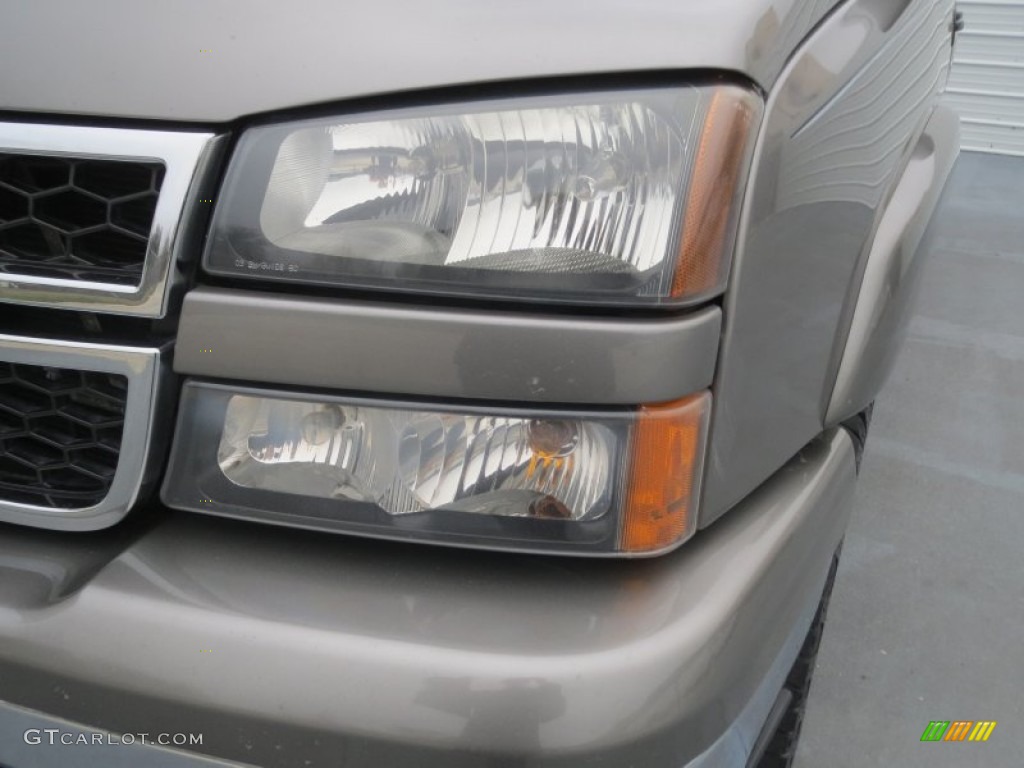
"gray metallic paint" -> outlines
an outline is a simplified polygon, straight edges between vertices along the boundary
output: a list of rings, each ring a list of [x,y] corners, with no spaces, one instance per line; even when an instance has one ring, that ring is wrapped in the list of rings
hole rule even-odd
[[[76,768],[135,768],[143,764],[148,768],[238,768],[249,765],[234,761],[226,761],[189,751],[136,744],[127,748],[121,745],[92,747],[85,753],[80,745],[57,743],[47,750],[42,760],[38,745],[26,744],[16,738],[6,740],[0,748],[0,758],[18,766],[31,764],[40,768],[63,768],[73,760]],[[684,768],[720,768],[744,765],[790,669],[799,652],[817,605],[808,601],[803,612],[792,625],[789,636],[753,695],[726,731],[707,749],[687,764]],[[0,731],[15,735],[33,730],[47,740],[46,729],[53,729],[72,738],[94,739],[96,728],[64,720],[35,711],[0,702]],[[118,741],[119,737],[109,731],[101,731],[104,740]],[[304,765],[314,764],[304,759]]]
[[[733,512],[673,554],[655,560],[611,562],[472,553],[317,535],[144,509],[114,530],[78,537],[0,525],[0,698],[19,708],[0,705],[0,763],[22,759],[12,748],[24,707],[110,730],[202,731],[209,754],[261,764],[468,768],[483,765],[678,768],[692,759],[707,767],[741,759],[768,695],[817,602],[830,558],[846,527],[854,480],[853,444],[843,430],[827,432],[771,475],[820,431],[849,301],[886,202],[935,90],[900,78],[919,55],[942,49],[941,17],[950,1],[852,0],[822,24],[835,0],[661,0],[491,4],[444,0],[441,6],[394,0],[358,6],[313,0],[304,16],[288,5],[194,0],[164,6],[105,0],[102,13],[70,0],[47,4],[16,0],[0,27],[0,110],[219,122],[271,110],[460,84],[599,73],[719,69],[748,75],[771,93],[729,295],[704,525],[743,497]],[[704,336],[721,323],[719,310],[655,321],[542,319],[536,328],[552,340],[538,349],[527,348],[521,318],[478,313],[494,320],[477,341],[464,323],[474,312],[422,310],[374,336],[386,320],[363,305],[325,301],[310,303],[314,348],[383,365],[379,346],[396,353],[387,372],[327,369],[320,385],[408,395],[438,375],[437,396],[590,403],[667,399],[706,385],[715,361]],[[296,323],[254,332],[211,304],[223,293],[257,322],[271,306],[286,314],[304,300],[203,288],[188,297],[177,365],[188,372],[298,384],[290,365],[322,365],[295,344]],[[648,323],[687,324],[670,365],[630,346],[631,330]],[[617,328],[614,360],[589,331],[577,330],[589,354],[547,380],[570,327]],[[516,342],[515,367],[459,372],[455,354],[468,337],[469,352],[496,360],[508,338]],[[247,360],[227,360],[239,333],[253,339]],[[343,337],[352,322],[376,340],[364,346]],[[45,38],[52,67],[26,67]],[[640,381],[644,364],[673,381]],[[31,760],[63,766],[66,758],[36,752]],[[820,23],[810,43],[791,59],[795,46]],[[440,349],[448,367],[424,365]]]
[[[306,534],[191,516],[160,516],[131,535],[111,547],[76,553],[43,533],[0,526],[0,691],[8,703],[114,731],[203,732],[205,753],[267,765],[323,765],[462,768],[511,761],[520,766],[678,768],[711,747],[740,714],[819,598],[824,577],[849,517],[855,475],[852,442],[841,429],[813,443],[716,527],[701,533],[682,550],[654,561],[604,562],[469,553]],[[0,739],[0,761],[10,760],[7,739]]]
[[[261,0],[180,0],[174,3],[140,3],[133,0],[105,0],[99,7],[72,0],[6,0],[0,32],[0,110],[217,122],[272,110],[460,84],[513,81],[554,76],[702,68],[744,73],[768,89],[792,49],[838,0],[559,0],[522,0],[506,3],[448,0],[427,4],[413,0],[343,3],[332,0],[306,0],[299,5]],[[40,57],[40,46],[45,46],[46,66],[26,66]]]
[[[721,309],[713,307],[671,318],[637,320],[486,310],[432,308],[389,303],[323,299],[201,287],[186,294],[175,353],[175,369],[178,373],[260,382],[388,394],[510,401],[613,405],[669,401],[709,387],[712,380],[721,325]]]
[[[959,152],[960,142],[959,117],[948,108],[939,107],[932,116],[886,209],[875,236],[867,262],[843,355],[825,419],[827,424],[835,424],[857,413],[874,400],[889,374],[902,343],[920,280],[921,268],[932,246],[926,232]]]
[[[851,285],[857,285],[874,231],[943,84],[950,59],[951,0],[851,0],[821,25],[787,66],[768,101],[748,189],[730,286],[725,299],[725,327],[714,389],[715,402],[700,525],[708,525],[746,495],[824,428],[824,410],[845,339],[846,303],[852,307]]]

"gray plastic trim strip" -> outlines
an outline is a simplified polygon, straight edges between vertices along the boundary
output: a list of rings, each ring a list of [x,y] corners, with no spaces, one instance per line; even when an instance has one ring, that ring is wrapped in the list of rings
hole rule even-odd
[[[190,375],[361,392],[531,402],[615,405],[670,401],[708,387],[713,377],[721,324],[718,306],[667,319],[625,319],[533,314],[462,309],[417,308],[396,304],[304,298],[204,287],[186,294],[175,355],[175,371]]]

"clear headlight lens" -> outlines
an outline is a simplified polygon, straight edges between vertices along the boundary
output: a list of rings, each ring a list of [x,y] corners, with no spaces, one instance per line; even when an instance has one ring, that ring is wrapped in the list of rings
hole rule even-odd
[[[258,127],[245,132],[235,152],[215,212],[205,263],[210,272],[311,283],[562,302],[629,304],[693,302],[723,289],[754,124],[761,108],[756,95],[735,86],[715,86],[604,93],[463,104]]]
[[[346,499],[374,503],[391,516],[432,509],[488,510],[490,514],[589,519],[599,517],[608,510],[611,467],[617,446],[614,435],[606,426],[574,420],[537,420],[424,411],[408,411],[275,399],[238,395],[229,400],[217,461],[224,475],[239,486],[326,498]],[[506,497],[528,504],[501,504]]]
[[[484,547],[602,554],[621,553],[650,554],[670,549],[692,533],[696,518],[695,502],[703,458],[709,395],[702,394],[674,403],[630,411],[570,413],[441,409],[249,391],[191,382],[186,385],[164,500],[169,506],[320,529]]]

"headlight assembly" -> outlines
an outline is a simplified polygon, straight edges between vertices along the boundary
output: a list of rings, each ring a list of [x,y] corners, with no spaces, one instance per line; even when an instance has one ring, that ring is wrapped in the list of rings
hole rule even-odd
[[[390,111],[257,127],[242,134],[216,207],[205,262],[206,270],[218,274],[316,284],[549,302],[622,305],[678,304],[699,301],[723,289],[760,99],[742,88],[722,85],[579,94]]]
[[[658,554],[678,545],[694,531],[710,398],[706,392],[672,403],[636,409],[580,412],[429,406],[250,390],[190,381],[185,387],[179,423],[163,497],[167,506],[295,526],[373,536],[487,548],[591,554]]]

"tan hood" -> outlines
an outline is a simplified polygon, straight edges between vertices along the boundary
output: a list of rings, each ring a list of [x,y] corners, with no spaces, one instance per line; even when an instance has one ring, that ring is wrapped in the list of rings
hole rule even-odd
[[[767,86],[772,82],[793,47],[837,0],[366,0],[358,3],[344,0],[178,0],[169,3],[152,0],[5,0],[0,27],[0,110],[210,122],[221,122],[270,110],[448,85],[615,72],[709,68],[740,72]]]

